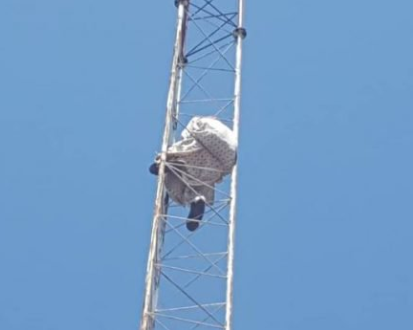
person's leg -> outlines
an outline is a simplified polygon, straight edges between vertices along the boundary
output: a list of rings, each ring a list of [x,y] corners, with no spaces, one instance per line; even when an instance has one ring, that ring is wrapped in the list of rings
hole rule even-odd
[[[188,216],[188,220],[186,224],[186,226],[189,231],[195,231],[199,226],[204,214],[205,210],[205,201],[203,197],[197,197],[194,202],[193,201],[190,205],[190,211]]]

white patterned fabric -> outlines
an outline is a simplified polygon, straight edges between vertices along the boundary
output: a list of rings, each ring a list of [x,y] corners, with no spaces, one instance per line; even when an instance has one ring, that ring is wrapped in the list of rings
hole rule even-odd
[[[212,117],[194,117],[188,124],[181,135],[182,139],[174,144],[168,149],[167,156],[167,165],[168,169],[165,180],[165,184],[169,194],[174,201],[183,205],[191,203],[198,196],[203,196],[208,204],[212,204],[214,199],[214,185],[220,182],[224,176],[230,173],[236,161],[237,151],[237,143],[233,133],[228,127],[218,120]]]

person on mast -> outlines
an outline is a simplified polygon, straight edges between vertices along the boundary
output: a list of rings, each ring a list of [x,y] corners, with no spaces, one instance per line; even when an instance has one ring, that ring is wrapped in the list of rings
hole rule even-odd
[[[167,151],[165,167],[165,187],[170,198],[178,204],[191,207],[186,224],[188,230],[195,231],[199,226],[204,214],[206,206],[213,205],[215,194],[215,185],[222,181],[225,176],[231,173],[237,158],[237,141],[231,129],[214,117],[196,117],[192,118],[182,132],[180,140],[170,146]],[[160,160],[159,154],[149,169],[152,174],[157,176]]]

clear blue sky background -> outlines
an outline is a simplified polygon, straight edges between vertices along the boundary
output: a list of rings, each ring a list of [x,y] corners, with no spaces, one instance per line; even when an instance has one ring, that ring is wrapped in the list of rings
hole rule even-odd
[[[234,330],[266,329],[271,330],[413,330],[413,25],[411,0],[281,1],[247,1],[247,24],[249,35],[245,43],[244,90],[239,163],[240,172],[235,290]],[[160,145],[176,9],[171,1],[109,0],[1,0],[0,5],[0,330],[136,330],[140,315],[155,185],[146,169]]]

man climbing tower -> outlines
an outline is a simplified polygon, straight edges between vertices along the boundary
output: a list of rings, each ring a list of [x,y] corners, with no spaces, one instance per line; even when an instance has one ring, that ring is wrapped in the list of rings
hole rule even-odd
[[[216,184],[222,181],[223,177],[229,174],[236,162],[237,154],[237,144],[232,131],[215,117],[193,117],[181,134],[181,140],[170,146],[167,152],[165,166],[165,186],[168,194],[173,201],[184,206],[190,206],[190,210],[186,224],[188,230],[195,231],[199,226],[206,208],[214,203],[214,189]],[[160,159],[159,154],[149,170],[153,175],[158,175]]]

